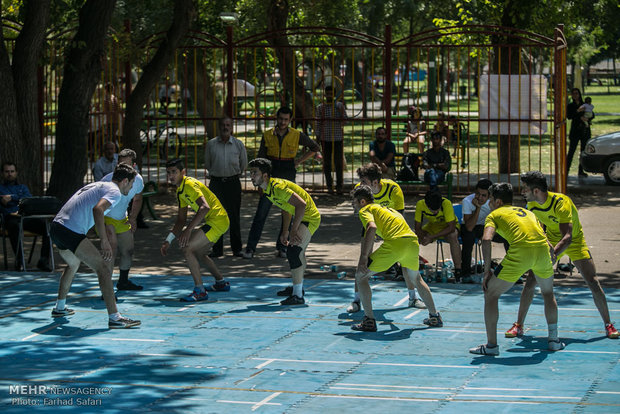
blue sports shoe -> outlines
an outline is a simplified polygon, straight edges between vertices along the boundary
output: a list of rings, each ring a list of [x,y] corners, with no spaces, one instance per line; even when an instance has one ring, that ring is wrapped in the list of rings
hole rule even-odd
[[[227,281],[217,281],[212,285],[206,285],[205,288],[207,291],[214,292],[225,292],[230,291],[230,283]]]
[[[208,295],[207,291],[201,292],[199,288],[194,288],[194,291],[189,295],[180,299],[181,301],[186,302],[194,302],[203,301],[208,299]]]

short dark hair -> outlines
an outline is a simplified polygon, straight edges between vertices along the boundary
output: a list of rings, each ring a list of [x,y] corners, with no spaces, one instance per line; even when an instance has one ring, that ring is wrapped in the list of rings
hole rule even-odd
[[[271,176],[272,168],[272,164],[270,160],[265,158],[257,158],[252,160],[247,164],[251,168],[258,168],[261,173],[266,173],[270,176]]]
[[[526,185],[532,190],[537,188],[538,189],[545,192],[548,191],[548,186],[546,178],[542,172],[538,171],[528,171],[530,172],[523,173],[520,177],[521,181]]]
[[[127,148],[122,150],[121,150],[118,156],[119,156],[119,158],[131,157],[132,162],[135,162],[137,158],[137,155],[135,151],[131,149]]]
[[[443,139],[443,134],[439,131],[433,131],[431,134],[431,140],[436,138]]]
[[[363,199],[369,202],[369,203],[373,203],[374,201],[374,197],[372,191],[372,190],[369,186],[365,185],[361,185],[353,189],[353,198],[359,201],[359,200]]]
[[[493,184],[491,180],[484,178],[478,181],[475,187],[475,189],[477,189],[488,190],[492,184]]]
[[[285,106],[281,107],[277,110],[276,117],[282,114],[287,114],[291,116],[292,118],[292,110],[288,107]]]
[[[376,128],[375,132],[375,136],[379,130],[385,130],[387,134],[387,129],[383,126],[379,126],[381,127]]]
[[[506,182],[501,182],[503,183],[498,183],[492,184],[489,190],[490,194],[493,198],[501,200],[505,204],[512,204],[513,198],[513,188],[511,184]]]
[[[369,179],[372,183],[373,180],[381,180],[382,174],[381,168],[377,164],[373,163],[368,163],[358,168],[357,173],[359,178],[361,179],[365,177]]]
[[[443,201],[443,198],[439,190],[434,189],[426,192],[424,200],[427,206],[430,210],[436,211],[440,209]]]
[[[175,158],[166,162],[166,169],[169,168],[175,167],[180,171],[181,171],[185,168],[184,165],[184,161],[180,158]]]
[[[126,178],[130,181],[136,177],[137,171],[133,167],[126,164],[121,163],[117,165],[113,173],[112,180],[119,182]]]
[[[334,87],[332,85],[329,85],[325,86],[324,90],[325,92],[330,91],[334,91]]]
[[[592,102],[592,98],[588,96],[589,97],[585,97],[584,102],[590,104]]]
[[[4,167],[8,165],[11,166],[11,165],[15,167],[15,168],[17,172],[17,165],[12,161],[4,161],[2,164],[2,172],[4,169]]]

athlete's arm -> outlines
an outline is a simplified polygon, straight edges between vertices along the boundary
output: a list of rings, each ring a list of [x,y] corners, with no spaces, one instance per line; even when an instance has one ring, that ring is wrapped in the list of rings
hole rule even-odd
[[[179,235],[182,229],[186,222],[187,218],[187,206],[183,207],[179,207],[175,223],[171,232],[175,237]],[[160,251],[163,256],[165,256],[170,245],[169,241],[165,240],[162,244]]]
[[[441,238],[450,234],[455,231],[456,227],[456,220],[447,223],[447,227],[435,234],[429,236],[431,242],[437,239]]]
[[[563,251],[569,247],[572,242],[572,230],[573,228],[572,223],[560,223],[559,228],[562,235],[562,239],[555,245],[554,250],[556,256],[559,256]]]
[[[142,207],[143,199],[142,193],[139,193],[134,196],[132,205],[131,210],[129,216],[129,222],[131,226],[131,232],[135,232],[137,228],[137,218]]]
[[[109,201],[103,198],[102,197],[92,210],[95,223],[96,230],[100,236],[101,246],[101,254],[103,258],[107,261],[111,259],[112,255],[112,250],[107,234],[105,227],[104,216],[104,212],[112,205]]]
[[[483,291],[486,291],[489,281],[493,274],[490,267],[492,258],[492,240],[496,232],[495,228],[491,226],[486,226],[483,233],[482,240],[482,251],[484,263],[484,272]]]
[[[196,201],[198,208],[195,215],[190,222],[181,233],[179,237],[179,246],[183,248],[187,246],[189,242],[192,232],[197,225],[202,222],[209,211],[210,207],[207,202],[204,196],[200,196]]]
[[[297,245],[301,242],[301,238],[299,234],[299,226],[302,222],[305,211],[306,206],[306,202],[297,194],[293,193],[287,202],[295,208],[294,218],[293,222],[291,226],[290,235],[290,241],[292,245]],[[283,228],[288,230],[288,225]]]
[[[364,274],[368,272],[368,258],[372,252],[373,245],[376,234],[376,224],[373,222],[369,222],[366,227],[364,238],[362,239],[360,255],[357,270],[358,273],[362,273]]]

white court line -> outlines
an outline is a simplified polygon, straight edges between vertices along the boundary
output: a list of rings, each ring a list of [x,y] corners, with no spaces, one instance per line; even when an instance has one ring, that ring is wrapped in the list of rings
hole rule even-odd
[[[393,389],[371,388],[349,387],[343,387],[331,386],[330,389],[338,390],[361,391],[389,392],[392,393],[404,393],[427,394],[437,394],[444,395],[447,391],[436,391],[414,390],[397,390]]]
[[[177,309],[177,312],[186,311],[184,310],[190,309],[195,306],[197,305],[195,304],[190,304],[190,305],[183,307],[179,309]]]
[[[401,401],[424,402],[435,402],[442,401],[439,399],[412,398],[390,397],[373,397],[363,396],[341,395],[315,395],[315,397],[330,398],[355,399],[375,400],[396,401]]]
[[[345,339],[344,337],[340,337],[325,347],[324,350],[326,350]]]
[[[348,361],[332,361],[310,360],[281,359],[277,358],[270,359],[264,358],[251,358],[255,360],[262,360],[267,361],[254,368],[261,368],[273,362],[311,363],[324,364],[335,364],[354,365],[359,364],[366,365],[389,366],[418,367],[452,368],[478,369],[476,368],[478,367],[466,365],[465,366],[453,365],[422,364],[389,363],[374,363],[370,362]]]
[[[255,369],[260,369],[266,366],[275,361],[277,361],[274,359],[268,359],[264,362],[256,366]],[[262,360],[264,359],[259,359]],[[256,359],[255,357],[254,359]]]
[[[606,391],[595,391],[596,393],[605,394],[613,394],[615,395],[620,394],[620,392]]]
[[[40,335],[45,333],[56,328],[60,326],[60,324],[55,324],[37,333],[35,333],[26,337],[22,338],[21,341],[25,341]]]
[[[468,323],[464,326],[465,330],[461,331],[462,332],[456,332],[447,339],[451,339],[450,340],[455,338],[461,334],[463,332],[467,332],[466,330],[466,328],[468,328],[472,325],[471,323]]]
[[[398,307],[404,303],[409,300],[409,295],[406,295],[406,296],[394,304],[393,307]]]
[[[395,388],[402,389],[413,389],[418,390],[422,389],[435,390],[455,390],[461,387],[439,387],[417,386],[404,386],[398,385],[376,384],[343,383],[337,383],[334,385],[341,386],[373,387]],[[476,387],[464,387],[464,389],[475,390],[498,391],[529,391],[536,392],[542,390],[540,389],[509,388],[498,388]]]
[[[417,310],[411,313],[404,317],[404,319],[409,319],[423,311],[420,309]]]
[[[254,411],[260,407],[261,406],[267,403],[274,398],[280,395],[282,393],[280,392],[274,392],[273,394],[269,396],[252,406],[252,411]]]
[[[221,403],[242,404],[253,405],[257,403],[255,402],[237,401],[227,400],[216,400],[216,402]],[[207,399],[187,398],[187,400],[210,401]],[[262,405],[270,405],[279,406],[283,404],[278,403],[265,403]]]

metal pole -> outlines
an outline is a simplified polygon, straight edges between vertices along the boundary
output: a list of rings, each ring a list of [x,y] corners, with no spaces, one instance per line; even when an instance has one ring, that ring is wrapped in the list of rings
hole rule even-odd
[[[233,41],[233,26],[228,24],[226,28],[227,40],[226,48],[227,56],[227,82],[226,115],[233,117],[233,102],[234,88],[233,57],[233,52],[234,48]]]

